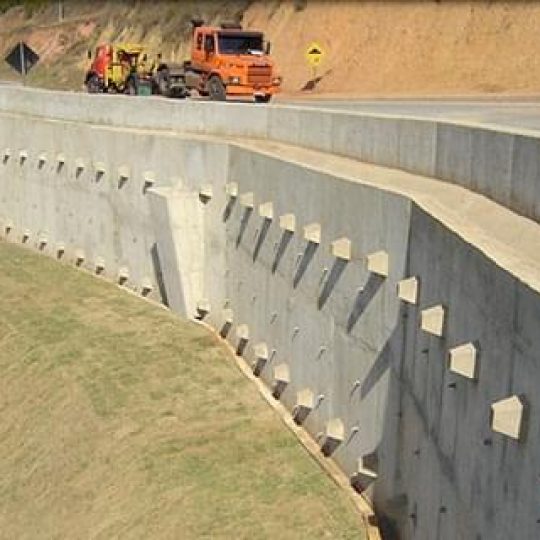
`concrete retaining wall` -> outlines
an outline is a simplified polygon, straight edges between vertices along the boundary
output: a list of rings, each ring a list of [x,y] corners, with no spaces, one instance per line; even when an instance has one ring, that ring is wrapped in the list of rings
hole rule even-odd
[[[92,112],[87,97],[48,94],[53,102],[24,101],[25,91],[13,108],[58,117],[57,107],[64,111],[77,104],[89,109],[71,109],[69,123],[9,114],[0,116],[0,231],[9,241],[23,241],[56,258],[58,243],[65,246],[64,260],[72,262],[84,251],[82,265],[95,272],[97,260],[103,261],[103,275],[115,281],[127,267],[126,286],[164,301],[181,314],[202,316],[231,342],[346,473],[372,497],[386,525],[400,531],[404,539],[532,539],[538,537],[540,498],[537,482],[540,465],[538,409],[540,300],[539,295],[405,197],[304,166],[301,161],[289,162],[279,156],[247,150],[230,139],[219,141],[158,131],[126,130],[121,126],[154,122],[132,110],[148,102],[119,98],[120,107],[107,117],[109,107]],[[174,103],[156,100],[157,108],[184,115],[199,110],[209,124],[189,127],[195,131],[219,125],[235,107],[255,114],[240,118],[250,128],[281,130],[274,138],[287,138],[294,127],[276,119],[287,109]],[[409,159],[414,167],[424,159],[420,144],[442,133],[439,125],[429,134],[414,131],[392,139],[390,125],[366,120],[381,139],[368,150],[376,160]],[[519,441],[491,429],[492,404],[511,395],[524,396],[525,409]],[[476,381],[448,370],[449,350],[470,342],[479,349]],[[446,310],[441,337],[422,330],[422,312],[440,304]],[[416,304],[403,302],[397,295],[399,281],[416,276],[420,285]],[[388,276],[368,269],[368,256],[383,252],[388,256]],[[303,120],[297,124],[306,138],[295,143],[315,145],[316,119],[309,130]],[[533,167],[526,159],[512,167],[533,175]],[[174,126],[173,114],[161,119],[163,128]],[[322,129],[336,119],[321,112]],[[517,136],[503,134],[501,139],[516,147]],[[297,407],[305,398],[311,393],[311,407]],[[395,140],[400,150],[393,153],[386,140]],[[319,225],[308,229],[313,241],[306,241],[304,226]],[[352,146],[343,129],[340,144]],[[91,103],[112,103],[108,95]],[[501,164],[509,156],[500,151]],[[70,121],[80,114],[84,122]],[[231,127],[242,133],[242,124]]]
[[[66,93],[6,87],[0,89],[0,110],[59,119],[150,129],[179,130],[183,132],[269,139],[334,153],[455,183],[482,194],[535,221],[540,221],[540,138],[534,133],[512,129],[502,131],[476,125],[385,115],[372,115],[288,106],[257,107],[250,104],[229,104],[142,98],[126,99],[122,96],[91,96],[81,93]]]

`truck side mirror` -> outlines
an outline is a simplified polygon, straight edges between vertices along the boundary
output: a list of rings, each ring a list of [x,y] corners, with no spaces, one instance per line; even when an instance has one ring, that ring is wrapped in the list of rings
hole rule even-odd
[[[265,53],[266,55],[270,55],[271,51],[271,43],[269,42],[266,43]]]
[[[87,52],[87,56],[88,60],[91,60],[92,58],[92,51],[89,49]]]

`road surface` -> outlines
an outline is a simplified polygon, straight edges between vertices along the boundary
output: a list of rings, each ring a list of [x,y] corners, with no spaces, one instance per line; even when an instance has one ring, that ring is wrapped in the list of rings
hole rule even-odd
[[[540,98],[536,99],[532,98],[525,100],[464,100],[460,99],[452,100],[440,100],[436,99],[416,100],[407,99],[391,100],[364,100],[316,99],[306,100],[289,98],[280,100],[280,103],[317,107],[334,110],[376,114],[385,114],[436,119],[444,119],[453,121],[540,131]]]

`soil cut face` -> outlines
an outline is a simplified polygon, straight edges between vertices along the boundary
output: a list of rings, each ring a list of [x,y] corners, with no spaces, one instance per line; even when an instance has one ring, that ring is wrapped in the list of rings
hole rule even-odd
[[[0,55],[4,56],[19,40],[23,39],[41,55],[42,61],[29,74],[27,84],[55,88],[82,90],[85,72],[88,66],[87,51],[102,42],[142,42],[152,58],[160,51],[165,58],[181,62],[189,57],[192,18],[201,18],[212,24],[228,21],[239,21],[245,28],[263,30],[272,43],[272,53],[284,78],[284,94],[362,96],[540,95],[540,3],[523,0],[403,0],[342,0],[333,2],[321,0],[175,0],[156,0],[152,2],[117,0],[65,1],[65,20],[59,23],[57,1],[17,1],[8,2],[19,5],[0,14]],[[313,42],[319,43],[325,53],[320,67],[314,73],[304,57],[308,47]],[[0,79],[16,79],[15,75],[5,63],[0,62]]]

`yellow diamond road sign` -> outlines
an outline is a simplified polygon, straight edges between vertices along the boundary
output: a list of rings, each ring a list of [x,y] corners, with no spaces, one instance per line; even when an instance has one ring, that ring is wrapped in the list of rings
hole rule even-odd
[[[307,49],[305,55],[308,62],[313,66],[318,66],[321,62],[325,54],[321,46],[316,42],[312,42]]]

